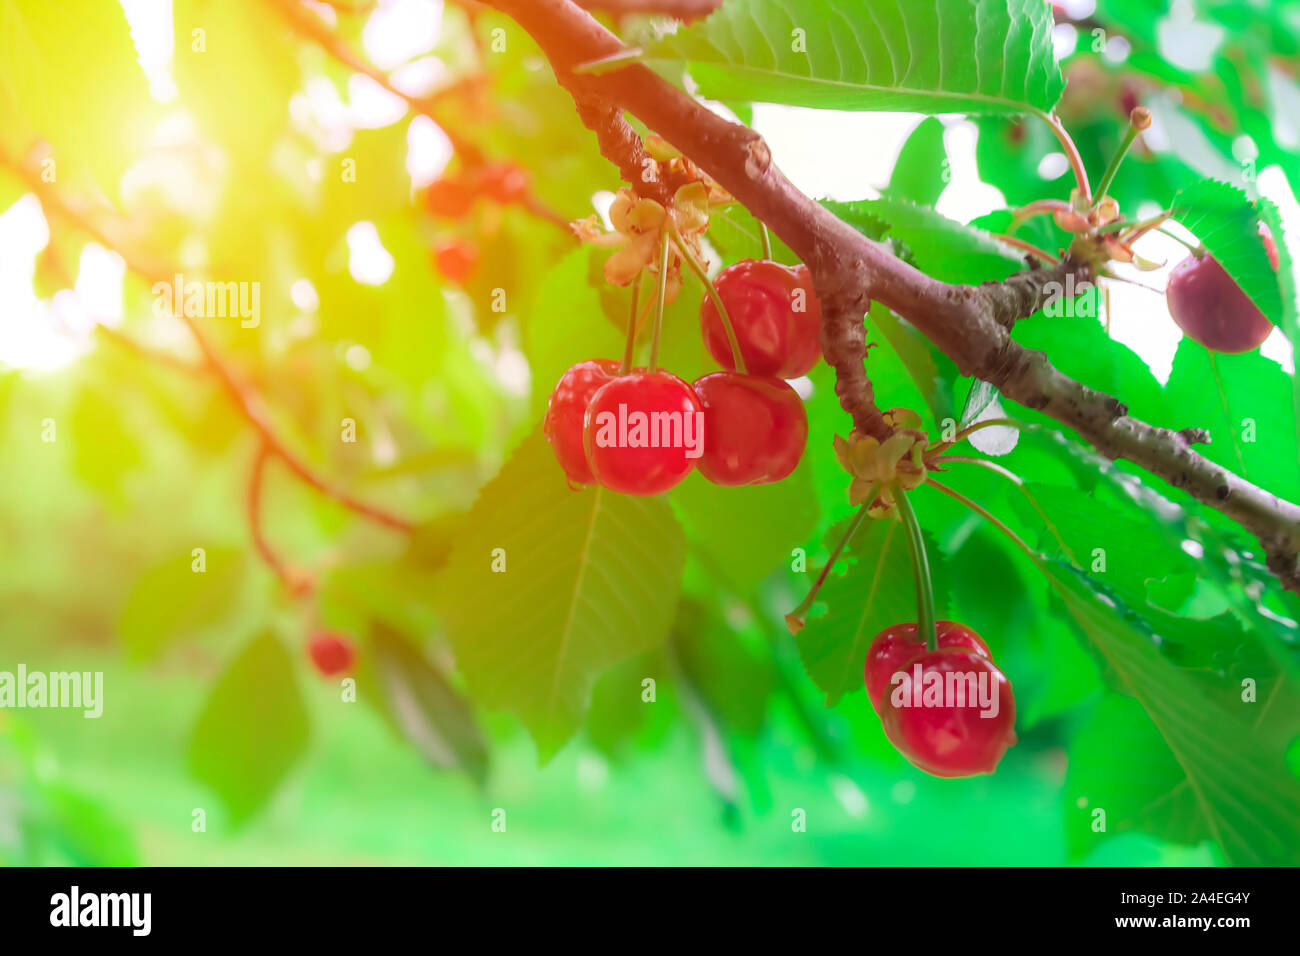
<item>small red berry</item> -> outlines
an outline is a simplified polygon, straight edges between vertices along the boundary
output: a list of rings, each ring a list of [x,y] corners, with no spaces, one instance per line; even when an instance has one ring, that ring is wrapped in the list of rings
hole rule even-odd
[[[788,267],[768,260],[745,260],[722,270],[715,280],[715,286],[733,324],[743,358],[750,374],[788,379],[806,374],[820,358],[820,305],[814,291],[808,269],[802,265]],[[714,358],[727,370],[736,369],[730,346],[722,321],[711,299],[706,296],[701,305],[701,325],[706,344]]]
[[[321,631],[313,635],[308,644],[308,652],[317,670],[322,676],[331,677],[350,671],[355,661],[356,652],[353,643],[347,638],[334,633]]]
[[[1211,350],[1223,353],[1242,353],[1257,349],[1271,333],[1274,326],[1212,255],[1189,256],[1172,271],[1166,290],[1170,314],[1185,334]],[[1275,246],[1271,256],[1276,256]]]
[[[786,478],[798,465],[806,444],[808,431],[807,416],[802,400],[790,385],[778,378],[745,375],[735,372],[716,372],[699,379],[692,385],[705,412],[705,448],[698,464],[701,473],[713,484],[728,486],[773,483]]]
[[[504,204],[520,202],[526,198],[531,188],[530,176],[526,170],[512,162],[507,161],[489,164],[480,173],[480,185],[483,192],[498,202]]]
[[[901,670],[895,684],[883,696],[882,724],[887,737],[912,764],[938,777],[961,777],[993,772],[1007,749],[1015,743],[1015,700],[1009,680],[991,660],[979,654],[950,647],[922,654]]]
[[[673,374],[661,372],[638,372],[616,378],[596,391],[588,408],[584,428],[584,447],[594,478],[609,489],[625,494],[647,496],[663,493],[677,485],[694,467],[705,447],[703,407],[691,386]]]
[[[882,630],[873,640],[867,651],[864,675],[866,691],[878,715],[882,712],[882,699],[895,673],[901,671],[926,652],[926,641],[919,635],[917,623],[901,623]],[[965,650],[992,659],[986,643],[970,627],[951,621],[938,621],[936,625],[938,647]]]
[[[587,409],[595,392],[616,377],[620,364],[612,360],[596,359],[579,363],[568,369],[560,379],[550,397],[544,423],[544,432],[571,484],[586,485],[595,481],[586,457],[583,441],[583,433]]]
[[[479,263],[479,247],[473,240],[458,238],[439,240],[434,246],[433,257],[435,269],[446,279],[456,284],[464,284],[475,272]]]
[[[468,214],[476,197],[475,191],[461,179],[448,177],[434,181],[425,191],[425,206],[432,215],[445,218],[460,219]]]

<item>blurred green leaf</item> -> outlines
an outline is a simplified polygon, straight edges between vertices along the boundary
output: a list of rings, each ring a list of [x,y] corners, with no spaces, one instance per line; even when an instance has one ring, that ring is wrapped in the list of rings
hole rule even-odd
[[[227,807],[236,826],[243,823],[264,806],[306,750],[309,734],[308,718],[291,657],[276,634],[267,631],[255,638],[229,663],[204,702],[190,740],[189,756],[191,770],[197,780],[213,789]]]
[[[149,125],[156,115],[122,9],[117,3],[80,4],[72,16],[64,5],[32,0],[0,0],[0,114],[6,117],[0,128],[0,140],[15,159],[27,158],[28,150],[40,141],[49,144],[54,165],[39,170],[46,181],[82,186],[88,180],[115,197],[120,177],[149,133]]]
[[[1300,819],[1294,809],[1300,802],[1300,782],[1286,770],[1284,752],[1300,730],[1300,700],[1292,675],[1282,671],[1268,654],[1269,670],[1256,671],[1257,699],[1248,700],[1240,684],[1209,689],[1198,671],[1175,666],[1162,651],[1162,640],[1122,603],[1079,572],[1057,563],[1044,561],[1042,569],[1075,620],[1117,676],[1124,690],[1141,704],[1180,771],[1174,787],[1167,787],[1175,766],[1163,752],[1149,767],[1151,776],[1164,779],[1154,786],[1147,775],[1136,779],[1136,792],[1121,797],[1121,818],[1130,813],[1168,838],[1185,839],[1194,824],[1196,833],[1215,840],[1231,863],[1239,865],[1293,864],[1300,856]],[[1154,788],[1169,796],[1157,811],[1151,809]],[[1092,781],[1075,778],[1075,790],[1088,797]],[[1101,764],[1107,778],[1113,778],[1113,757]],[[1151,746],[1152,736],[1139,734],[1140,746]],[[1122,767],[1136,758],[1125,752]],[[1193,804],[1196,817],[1188,821]]]
[[[380,706],[384,713],[430,764],[440,769],[461,769],[481,787],[486,783],[489,759],[485,740],[470,708],[449,682],[445,674],[386,625],[378,622],[371,630],[370,643],[377,680],[385,696]]]
[[[203,571],[194,570],[198,559],[189,552],[179,553],[145,572],[136,582],[127,597],[118,625],[129,658],[135,661],[151,660],[172,643],[193,637],[230,619],[243,585],[247,558],[243,552],[231,549],[207,549],[203,557]]]
[[[944,126],[938,119],[931,117],[922,121],[903,145],[884,194],[893,198],[909,201],[921,206],[935,206],[951,178],[948,155],[944,143]]]

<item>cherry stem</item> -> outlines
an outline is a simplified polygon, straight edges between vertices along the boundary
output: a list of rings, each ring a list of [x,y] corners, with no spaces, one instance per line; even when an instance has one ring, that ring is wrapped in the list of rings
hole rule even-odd
[[[649,366],[652,373],[658,369],[658,358],[666,295],[667,279],[670,243],[668,234],[666,230],[660,242],[659,272],[656,290],[655,311]]]
[[[1055,265],[1060,263],[1059,257],[1047,252],[1039,247],[1025,241],[1006,235],[997,235],[997,239],[1002,242],[1029,254],[1048,264]]]
[[[913,564],[918,610],[918,633],[923,636],[930,651],[937,650],[937,629],[932,577],[920,524],[909,500],[901,487],[894,485],[892,491],[899,515],[906,531]]]
[[[1007,233],[1013,233],[1026,222],[1038,216],[1052,214],[1062,211],[1072,211],[1069,203],[1059,200],[1047,199],[1032,202],[1014,211]]]
[[[1173,239],[1181,244],[1199,258],[1205,254],[1204,247],[1197,245],[1193,245],[1166,229],[1158,227],[1154,230],[1168,237]]]
[[[638,321],[639,301],[641,281],[641,276],[639,272],[633,282],[626,335],[625,347],[619,371],[620,376],[628,374],[632,365]]]
[[[693,273],[699,278],[721,319],[728,341],[736,370],[743,374],[747,374],[747,369],[730,316],[714,284],[707,275],[707,271],[689,249],[679,234],[674,230],[672,234],[673,241],[678,251]]]
[[[1084,200],[1091,205],[1092,199],[1092,193],[1087,173],[1077,147],[1058,117],[1054,114],[1039,110],[1034,110],[1035,114],[1047,124],[1061,144],[1074,175],[1081,194]]]
[[[934,460],[937,464],[958,463],[965,463],[979,466],[996,473],[1008,479],[1018,486],[1024,485],[1024,480],[1013,471],[994,462],[970,456],[953,455],[940,457]]]
[[[760,240],[762,249],[762,253],[765,260],[772,260],[772,246],[770,232],[766,224],[759,219],[758,223],[760,231]]]
[[[993,525],[1005,535],[1027,556],[1036,563],[1040,560],[1040,556],[1029,547],[1014,531],[984,508],[965,496],[951,488],[936,481],[932,478],[927,478],[926,484],[958,501]]]
[[[1141,134],[1142,130],[1131,120],[1126,131],[1124,139],[1109,165],[1098,188],[1095,201],[1093,204],[1094,208],[1105,198],[1108,190],[1113,183],[1122,164],[1134,143]]]
[[[786,616],[787,624],[792,631],[797,631],[802,625],[832,567],[833,567],[859,527],[867,517],[869,509],[875,497],[874,488],[868,489],[865,501],[853,518],[806,596],[796,609]]]

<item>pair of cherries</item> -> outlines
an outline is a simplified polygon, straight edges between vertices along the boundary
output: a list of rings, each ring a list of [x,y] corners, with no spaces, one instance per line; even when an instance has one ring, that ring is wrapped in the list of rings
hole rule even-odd
[[[916,623],[897,624],[878,633],[867,651],[865,669],[865,687],[888,738],[911,763],[938,777],[962,777],[992,772],[1008,748],[1015,743],[1015,703],[1011,685],[1001,670],[995,665],[985,642],[969,627],[949,621],[937,622],[937,649],[929,651]]]
[[[796,468],[807,441],[807,419],[801,398],[785,380],[806,374],[819,360],[820,310],[806,266],[788,267],[769,261],[745,260],[721,271],[714,284],[731,320],[749,374],[738,373],[722,320],[709,297],[701,305],[701,329],[708,349],[725,370],[703,376],[691,384],[668,372],[637,369],[620,376],[618,362],[600,359],[581,362],[565,372],[551,395],[543,429],[571,484],[597,483],[620,493],[644,496],[662,494],[678,484],[697,466],[708,481],[725,487],[780,482]],[[639,421],[681,422],[680,442],[639,443],[608,439],[624,437],[623,424]]]

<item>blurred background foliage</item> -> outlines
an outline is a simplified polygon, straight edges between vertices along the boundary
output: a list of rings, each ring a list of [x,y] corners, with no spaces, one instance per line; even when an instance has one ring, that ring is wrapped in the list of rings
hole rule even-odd
[[[0,669],[103,671],[104,716],[65,710],[0,710],[0,863],[1200,864],[1300,861],[1296,602],[1261,568],[1257,545],[1226,520],[1124,464],[1106,465],[1027,408],[1008,411],[1041,425],[999,461],[1028,480],[1021,490],[985,470],[955,467],[943,480],[989,509],[1045,555],[1032,562],[954,500],[921,490],[916,504],[931,540],[941,612],[979,630],[1017,689],[1020,741],[993,776],[946,782],[914,770],[886,740],[859,687],[864,644],[912,599],[907,557],[861,535],[797,641],[783,627],[851,512],[830,441],[849,427],[824,366],[804,385],[812,434],[804,464],[781,485],[720,490],[696,475],[660,501],[569,490],[536,430],[552,384],[573,361],[620,352],[627,293],[602,283],[603,252],[575,246],[562,224],[606,207],[619,182],[531,41],[508,20],[473,3],[399,2],[0,0],[0,426],[7,469],[0,485]],[[1267,168],[1300,191],[1300,4],[1123,0],[1053,5],[1059,26],[1025,0],[1023,29],[962,47],[977,72],[1003,55],[1025,65],[1025,107],[1057,108],[1095,178],[1119,144],[1128,108],[1149,105],[1164,136],[1135,151],[1112,192],[1127,212],[1164,207],[1208,179],[1230,183],[1249,204]],[[1300,498],[1291,354],[1215,356],[1184,340],[1166,377],[1086,315],[1022,322],[1016,337],[1157,425],[1211,428],[1210,456],[1281,496]],[[751,94],[782,104],[922,110],[891,178],[861,183],[834,211],[940,279],[1002,279],[1024,263],[989,237],[1005,210],[965,226],[930,210],[952,182],[951,102],[940,70],[929,96],[875,105],[826,99],[854,67],[851,55]],[[262,402],[278,438],[332,485],[413,523],[410,534],[380,526],[316,492],[272,456],[263,488],[262,532],[284,563],[313,575],[315,593],[296,599],[253,544],[247,490],[262,440],[178,319],[161,312],[142,260],[190,278],[259,283],[260,323],[198,317],[215,353]],[[746,58],[802,22],[870,55],[874,41],[932,48],[915,11],[879,34],[835,32],[849,0],[728,0],[721,16],[649,47],[666,76],[687,70],[745,118]],[[908,324],[874,306],[870,370],[880,405],[920,409],[930,429],[960,415],[971,385]],[[1030,116],[980,115],[972,170],[1011,206],[1070,193],[1049,128]],[[430,214],[423,197],[430,181],[508,158],[527,170],[534,191],[526,203],[478,202],[459,220]],[[712,368],[698,336],[699,286],[688,282],[666,316],[664,365],[688,380]],[[357,703],[313,671],[302,645],[322,626],[358,642]],[[757,224],[734,206],[717,213],[708,240],[723,262],[758,254]],[[476,242],[480,265],[463,283],[440,276],[430,251],[449,238]],[[1295,333],[1294,282],[1285,256],[1279,326]],[[1261,700],[1241,718],[1241,677],[1259,681]],[[651,36],[649,20],[608,21],[635,37]],[[486,573],[494,547],[506,548],[507,574]],[[1056,249],[1066,238],[1048,223],[1034,241]],[[1262,200],[1255,211],[1283,235],[1276,209]],[[1151,322],[1169,322],[1159,296],[1148,297]]]

